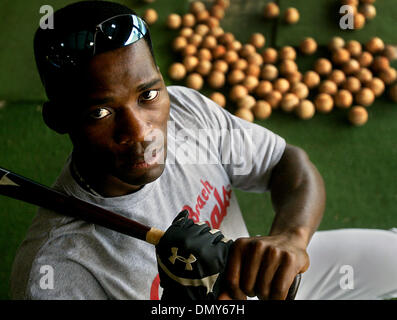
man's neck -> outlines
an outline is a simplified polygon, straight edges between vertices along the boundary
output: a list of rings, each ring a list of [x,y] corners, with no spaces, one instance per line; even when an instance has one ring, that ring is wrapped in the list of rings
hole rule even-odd
[[[72,172],[74,177],[81,187],[82,187],[87,191],[94,195],[102,197],[117,197],[127,195],[135,192],[144,187],[142,186],[133,186],[121,181],[121,180],[116,177],[109,175],[104,175],[98,174],[98,170],[88,165],[75,153],[73,153],[72,158]]]

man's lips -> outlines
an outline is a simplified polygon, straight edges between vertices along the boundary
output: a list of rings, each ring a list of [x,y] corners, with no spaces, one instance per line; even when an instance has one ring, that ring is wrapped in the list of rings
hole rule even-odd
[[[151,156],[147,157],[148,159],[145,160],[145,157],[140,157],[130,166],[135,169],[139,169],[148,168],[154,165],[159,162],[160,159],[163,154],[164,147],[159,148],[161,149],[154,149],[152,152]]]

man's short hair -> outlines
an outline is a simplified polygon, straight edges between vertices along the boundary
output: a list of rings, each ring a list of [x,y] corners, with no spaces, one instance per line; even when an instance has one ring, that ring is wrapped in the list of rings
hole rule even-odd
[[[47,52],[45,52],[48,46],[49,41],[58,35],[86,30],[94,30],[97,25],[108,19],[119,15],[128,14],[136,14],[133,10],[121,4],[107,1],[81,1],[69,5],[55,12],[53,17],[54,23],[54,29],[44,29],[38,28],[34,38],[34,51],[36,63],[40,76],[42,82],[46,91],[47,97],[51,100],[56,100],[56,97],[67,89],[68,82],[73,81],[73,77],[77,77],[79,73],[79,68],[64,70],[53,65],[46,59]],[[154,63],[155,61],[149,30],[144,38],[150,50]]]

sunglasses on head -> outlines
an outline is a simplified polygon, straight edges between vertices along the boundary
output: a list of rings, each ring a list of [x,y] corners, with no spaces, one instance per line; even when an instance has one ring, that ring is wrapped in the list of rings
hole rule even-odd
[[[124,47],[134,43],[143,38],[148,34],[148,29],[146,23],[138,16],[131,14],[125,14],[112,17],[102,22],[96,26],[95,30],[84,30],[67,34],[52,41],[48,47],[48,53],[45,58],[54,66],[59,68],[70,67],[74,67],[78,65],[82,59],[88,58],[100,53]]]

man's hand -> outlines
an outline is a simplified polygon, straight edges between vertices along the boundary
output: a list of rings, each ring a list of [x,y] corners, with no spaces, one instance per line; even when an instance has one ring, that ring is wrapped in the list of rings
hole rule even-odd
[[[237,239],[232,245],[225,276],[226,291],[220,295],[219,299],[246,299],[246,296],[256,296],[260,299],[273,299],[284,300],[287,298],[288,292],[297,274],[305,272],[309,266],[309,258],[305,249],[305,245],[300,242],[295,236],[277,235],[276,236],[243,238]]]
[[[261,299],[285,299],[295,276],[306,271],[309,266],[309,260],[306,248],[313,234],[320,223],[325,207],[325,189],[323,179],[304,151],[297,147],[287,145],[283,155],[278,164],[274,167],[269,184],[275,217],[268,237],[240,238],[232,245],[227,266],[226,277],[227,289],[219,298],[226,298],[243,299],[247,296],[257,296]]]

